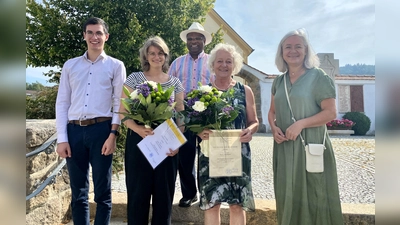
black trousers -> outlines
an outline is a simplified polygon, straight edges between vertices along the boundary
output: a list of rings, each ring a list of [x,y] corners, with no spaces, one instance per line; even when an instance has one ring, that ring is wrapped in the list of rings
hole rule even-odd
[[[128,128],[126,140],[125,159],[125,170],[128,202],[127,206],[128,224],[131,225],[148,225],[150,202],[151,197],[152,199],[152,225],[171,225],[171,213],[174,194],[177,171],[178,156],[168,157],[154,169],[152,167],[140,150],[137,145],[142,139],[139,135]]]
[[[178,154],[179,160],[178,172],[179,172],[181,188],[183,198],[191,199],[197,194],[196,183],[195,161],[196,151],[196,138],[197,138],[196,134],[189,130],[184,133],[184,134],[188,141],[182,146],[181,146]]]

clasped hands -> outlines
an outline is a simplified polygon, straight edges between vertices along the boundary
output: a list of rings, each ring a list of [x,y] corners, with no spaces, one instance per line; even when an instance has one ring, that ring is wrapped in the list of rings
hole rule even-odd
[[[298,123],[294,123],[286,129],[285,134],[279,127],[275,127],[273,134],[274,140],[279,144],[280,144],[286,141],[292,140],[292,141],[296,140],[298,136],[302,130],[303,129]]]

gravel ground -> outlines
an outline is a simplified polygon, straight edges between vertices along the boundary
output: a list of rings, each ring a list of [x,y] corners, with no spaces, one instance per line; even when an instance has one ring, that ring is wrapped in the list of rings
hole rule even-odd
[[[340,198],[342,203],[362,203],[371,204],[375,203],[375,136],[331,136],[331,141],[334,148],[336,158],[339,183]],[[255,198],[262,199],[274,199],[273,186],[272,161],[272,152],[273,140],[271,134],[255,134],[252,141],[250,142],[252,153],[252,179],[253,191]],[[126,192],[125,181],[125,175],[121,173],[118,180],[115,176],[112,183],[113,190],[119,192]],[[176,197],[175,201],[180,199],[181,195],[180,190],[179,175],[176,184]]]

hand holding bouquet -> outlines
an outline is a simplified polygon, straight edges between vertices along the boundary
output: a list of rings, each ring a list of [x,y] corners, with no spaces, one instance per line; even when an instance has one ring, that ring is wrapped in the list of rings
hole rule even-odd
[[[125,86],[123,90],[127,98],[122,98],[121,101],[124,107],[127,111],[126,113],[122,112],[125,117],[122,122],[128,119],[132,119],[137,121],[143,124],[148,128],[153,126],[157,126],[173,116],[175,110],[174,109],[176,102],[173,101],[172,94],[174,90],[174,87],[170,87],[165,92],[162,88],[160,84],[152,81],[146,81],[138,86],[131,94]]]

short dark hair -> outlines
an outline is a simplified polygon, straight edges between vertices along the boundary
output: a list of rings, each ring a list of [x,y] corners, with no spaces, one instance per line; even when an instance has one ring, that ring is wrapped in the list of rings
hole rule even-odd
[[[99,24],[103,26],[104,33],[107,34],[108,34],[108,30],[109,28],[106,22],[100,18],[94,17],[92,17],[85,21],[84,25],[83,26],[83,32],[86,32],[86,29],[88,25],[94,25]]]

